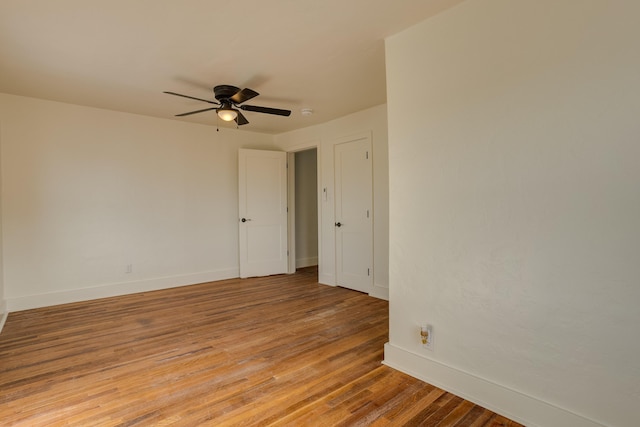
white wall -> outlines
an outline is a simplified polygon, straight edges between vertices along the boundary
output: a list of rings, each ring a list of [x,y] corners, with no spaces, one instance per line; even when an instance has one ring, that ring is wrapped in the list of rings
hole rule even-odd
[[[318,265],[318,215],[317,172],[317,149],[295,152],[295,248],[296,268]]]
[[[273,136],[212,127],[1,94],[0,109],[2,152],[2,217],[5,297],[10,311],[92,298],[220,279],[238,276],[237,149],[273,147]],[[130,263],[133,272],[126,273]]]
[[[275,138],[276,143],[282,150],[293,151],[317,146],[320,167],[319,178],[319,191],[326,187],[328,192],[327,199],[320,202],[319,261],[319,282],[335,286],[335,231],[333,190],[334,186],[334,172],[333,165],[334,145],[345,137],[370,131],[372,136],[373,166],[374,216],[374,289],[371,295],[379,298],[388,299],[388,168],[386,105],[381,105],[322,124],[278,135]]]
[[[3,255],[2,250],[3,250],[2,229],[2,198],[3,200],[2,182],[2,121],[0,116],[0,332],[1,332],[7,317],[8,313],[5,300],[4,281]]]
[[[638,339],[640,288],[640,57],[638,53],[640,2],[613,0],[470,0],[387,40],[390,194],[390,341],[385,350],[385,362],[533,426],[640,425],[640,345]],[[435,350],[422,349],[418,333],[421,321],[433,324]]]

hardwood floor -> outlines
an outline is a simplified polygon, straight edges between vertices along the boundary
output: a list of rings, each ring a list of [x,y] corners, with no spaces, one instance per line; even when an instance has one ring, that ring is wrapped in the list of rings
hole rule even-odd
[[[388,303],[357,292],[318,284],[316,269],[302,269],[296,275],[224,281],[11,313],[0,337],[0,424],[27,426],[148,426],[252,425],[367,426],[408,425],[435,426],[521,426],[505,418],[381,364],[384,343],[388,340]]]

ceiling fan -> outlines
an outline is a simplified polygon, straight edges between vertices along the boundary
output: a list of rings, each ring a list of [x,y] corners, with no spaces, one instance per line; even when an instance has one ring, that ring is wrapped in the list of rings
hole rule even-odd
[[[229,85],[218,85],[213,88],[214,96],[217,101],[203,99],[168,91],[164,93],[196,100],[215,105],[214,107],[202,109],[176,115],[176,117],[180,117],[212,110],[216,110],[218,117],[225,121],[235,121],[238,126],[249,123],[245,116],[239,110],[269,114],[284,116],[289,116],[292,112],[288,110],[249,105],[239,105],[259,95],[260,94],[251,89],[247,88],[241,89],[237,87]]]

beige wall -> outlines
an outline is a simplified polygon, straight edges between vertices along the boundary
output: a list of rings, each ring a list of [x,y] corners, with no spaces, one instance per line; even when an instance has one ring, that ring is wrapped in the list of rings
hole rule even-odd
[[[385,350],[385,362],[531,425],[552,426],[640,426],[640,376],[637,326],[640,322],[640,262],[640,142],[640,56],[638,52],[640,3],[628,1],[574,0],[470,0],[387,40],[390,195],[390,341]],[[421,322],[433,324],[434,350],[422,348],[418,333]]]
[[[2,213],[5,298],[11,311],[45,305],[238,276],[237,148],[273,148],[273,136],[205,126],[1,94],[0,101],[2,152]],[[129,263],[133,269],[127,273]]]
[[[2,193],[3,193],[2,188],[3,188],[2,183],[2,121],[0,116],[0,332],[2,329],[8,313],[7,312],[6,301],[5,301],[3,257],[3,250],[2,227],[2,202],[3,198]]]

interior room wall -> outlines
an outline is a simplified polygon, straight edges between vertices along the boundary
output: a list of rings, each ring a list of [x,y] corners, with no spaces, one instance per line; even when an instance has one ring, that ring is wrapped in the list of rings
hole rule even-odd
[[[372,137],[373,164],[374,220],[374,289],[371,295],[379,298],[388,299],[388,262],[389,232],[388,211],[388,161],[387,138],[387,120],[386,105],[380,105],[326,123],[276,135],[275,142],[280,149],[287,151],[294,151],[314,147],[318,147],[319,179],[319,191],[327,187],[327,198],[321,197],[320,205],[319,236],[319,281],[324,284],[335,285],[335,252],[334,201],[333,197],[334,179],[333,157],[335,144],[348,136],[370,132]]]
[[[623,1],[575,0],[470,0],[387,40],[390,202],[390,340],[385,349],[385,362],[530,425],[549,426],[640,426],[640,372],[637,327],[640,322],[640,262],[640,166],[640,107],[639,2]],[[423,348],[419,338],[419,324],[433,324],[434,349]]]
[[[2,221],[2,199],[3,201],[2,181],[2,121],[0,116],[0,332],[1,332],[5,322],[8,314],[5,300],[4,281],[3,256]]]
[[[296,268],[318,265],[318,214],[317,171],[317,149],[311,149],[295,153],[295,232]]]
[[[221,279],[238,276],[238,208],[237,149],[273,147],[273,136],[232,129],[217,130],[213,127],[15,96],[0,93],[0,118],[2,122],[2,223],[4,250],[4,289],[9,311],[93,298]]]

